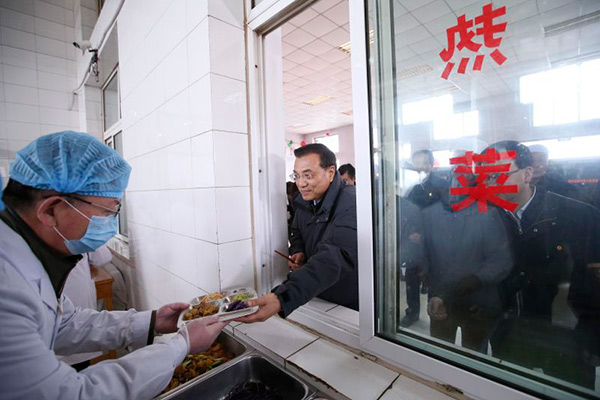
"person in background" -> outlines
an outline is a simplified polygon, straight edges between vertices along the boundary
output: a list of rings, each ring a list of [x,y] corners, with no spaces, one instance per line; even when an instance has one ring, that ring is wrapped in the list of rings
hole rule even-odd
[[[504,186],[517,186],[517,192],[498,194],[498,196],[517,205],[514,211],[500,210],[509,234],[515,265],[508,277],[502,282],[505,312],[491,339],[493,356],[529,368],[541,369],[546,374],[587,387],[594,387],[596,364],[591,360],[598,360],[600,345],[600,218],[600,211],[589,205],[533,185],[534,161],[529,148],[515,141],[502,141],[487,147],[500,152],[514,151],[517,157],[511,161]],[[557,320],[557,310],[569,308],[573,311],[577,318],[575,329],[565,327],[564,321]],[[568,285],[567,301],[555,303],[560,286]],[[488,185],[492,185],[501,174],[489,180]],[[499,160],[496,164],[506,164],[508,160]]]
[[[566,182],[559,176],[548,172],[548,150],[544,145],[535,144],[528,147],[531,154],[533,171],[532,172],[531,184],[543,190],[551,192],[575,199],[581,200],[581,195],[575,186]]]
[[[425,269],[429,282],[428,313],[431,319],[430,326],[431,336],[453,343],[456,339],[457,329],[461,327],[462,346],[486,354],[489,337],[502,310],[500,284],[509,274],[513,266],[507,233],[498,210],[494,208],[482,213],[478,212],[476,203],[462,210],[453,211],[451,205],[462,200],[462,196],[452,196],[446,189],[440,201],[423,210]],[[457,179],[452,179],[453,186],[459,186]]]
[[[357,226],[356,213],[356,195],[355,186],[345,185],[336,169],[336,155],[322,144],[310,144],[295,150],[294,172],[291,177],[297,184],[301,195],[295,199],[296,211],[292,227],[291,243],[289,251],[293,260],[288,265],[292,271],[287,280],[259,299],[247,301],[250,307],[259,306],[260,308],[255,314],[237,319],[245,323],[263,321],[278,313],[282,317],[287,317],[290,313],[316,296],[321,298],[353,309],[358,310]]]
[[[286,184],[287,209],[288,216],[287,220],[288,224],[288,236],[291,235],[291,227],[293,220],[295,212],[294,200],[299,193],[298,187],[295,182],[289,181]]]
[[[352,164],[348,163],[340,166],[338,169],[339,174],[342,179],[346,184],[355,186],[356,184],[356,178],[355,176],[356,172],[355,168]]]
[[[152,399],[167,385],[175,368],[188,355],[208,348],[226,324],[219,322],[216,316],[195,320],[183,326],[176,335],[160,344],[151,344],[155,334],[177,332],[177,318],[189,304],[177,303],[164,306],[155,311],[101,311],[75,308],[63,291],[68,274],[82,258],[81,254],[92,252],[108,241],[116,232],[120,202],[127,185],[131,168],[118,153],[90,135],[69,131],[41,136],[18,152],[10,168],[10,178],[2,196],[5,208],[0,214],[0,342],[0,396],[5,399]],[[55,353],[68,354],[124,348],[139,349],[119,359],[102,362],[79,372],[57,358]]]
[[[397,225],[400,227],[397,236],[397,247],[400,251],[397,275],[397,292],[401,294],[400,283],[403,269],[405,272],[406,276],[418,276],[423,273],[423,234],[422,217],[419,208],[404,197],[397,195]],[[411,290],[410,295],[416,297],[416,302],[414,297],[409,301],[404,317],[400,318],[400,307],[397,308],[398,329],[408,327],[419,320],[420,302],[419,287],[413,288],[409,288],[407,283],[407,300],[409,296],[409,290]],[[421,281],[417,279],[417,285]]]
[[[433,153],[429,150],[421,150],[414,152],[411,158],[413,168],[420,174],[420,182],[413,187],[407,195],[407,199],[417,206],[421,211],[427,207],[440,201],[444,190],[448,190],[446,181],[440,177],[433,171],[434,161]],[[406,328],[419,320],[420,308],[420,293],[427,293],[427,286],[423,284],[419,272],[419,268],[407,268],[405,278],[407,307],[405,316],[400,320],[400,326]]]
[[[411,158],[413,167],[421,175],[420,183],[414,186],[407,196],[407,198],[421,209],[421,210],[439,201],[440,201],[443,191],[448,189],[448,182],[442,178],[433,170],[434,162],[434,157],[431,150],[419,150],[414,153]]]
[[[93,252],[83,254],[81,260],[69,274],[64,286],[63,292],[71,301],[76,308],[97,310],[97,304],[96,287],[91,275],[91,266],[97,267],[101,267],[109,263],[112,259],[112,254],[106,245],[103,245]],[[90,353],[81,353],[63,357],[59,355],[59,359],[70,365],[78,371],[82,370],[90,365],[90,360],[101,355],[103,352],[94,352]]]

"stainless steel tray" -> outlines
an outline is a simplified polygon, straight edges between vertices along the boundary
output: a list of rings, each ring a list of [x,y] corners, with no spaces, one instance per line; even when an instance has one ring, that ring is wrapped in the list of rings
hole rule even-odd
[[[221,341],[226,348],[234,354],[234,358],[223,364],[211,370],[206,372],[191,380],[180,385],[174,389],[168,392],[158,396],[154,399],[169,399],[178,393],[186,390],[198,382],[199,380],[204,379],[218,373],[241,358],[243,356],[253,351],[254,349],[249,347],[238,340],[228,333],[222,332],[217,339],[217,341]]]
[[[188,400],[223,400],[235,385],[249,381],[262,383],[275,390],[286,400],[306,400],[315,393],[304,382],[269,361],[258,353],[249,353],[238,359],[223,366],[224,368],[208,376],[202,376],[192,384],[187,386],[184,390],[177,390],[163,399]]]

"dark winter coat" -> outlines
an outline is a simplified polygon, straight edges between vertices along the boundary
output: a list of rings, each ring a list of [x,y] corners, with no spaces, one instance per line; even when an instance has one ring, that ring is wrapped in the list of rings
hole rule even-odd
[[[486,213],[478,213],[477,204],[454,213],[443,200],[423,210],[424,243],[426,263],[430,286],[429,297],[441,297],[447,305],[469,309],[472,306],[477,306],[492,315],[499,313],[502,309],[500,290],[500,284],[509,274],[513,266],[513,261],[509,247],[509,239],[498,210],[490,207]],[[470,281],[478,282],[478,285],[464,285]]]
[[[346,185],[337,173],[320,203],[316,206],[304,200],[299,194],[295,200],[296,210],[291,230],[289,255],[303,251],[307,260],[302,267],[290,273],[287,280],[272,290],[277,294],[282,306],[281,316],[285,317],[298,307],[304,304],[316,296],[321,298],[353,309],[358,310],[357,228],[356,211],[356,195],[355,186]]]
[[[593,276],[587,268],[587,264],[600,262],[600,212],[590,205],[538,188],[532,200],[525,210],[520,222],[510,213],[506,212],[504,220],[512,233],[514,254],[516,261],[515,268],[504,284],[504,291],[509,309],[515,311],[520,315],[550,320],[552,315],[552,303],[558,291],[558,285],[562,283],[570,283],[568,300],[578,317],[598,320],[600,316],[600,288],[597,278]]]

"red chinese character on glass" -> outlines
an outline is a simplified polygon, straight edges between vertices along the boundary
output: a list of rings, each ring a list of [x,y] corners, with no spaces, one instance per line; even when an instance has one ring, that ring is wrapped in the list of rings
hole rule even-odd
[[[482,14],[473,19],[467,20],[465,14],[458,17],[456,25],[447,29],[447,48],[441,51],[439,54],[442,60],[446,62],[446,66],[441,76],[444,80],[448,78],[455,64],[456,63],[450,62],[454,54],[455,47],[460,51],[465,48],[476,54],[483,45],[472,40],[476,36],[483,36],[483,44],[487,48],[495,48],[489,55],[498,65],[502,65],[507,59],[497,47],[501,45],[502,37],[495,37],[495,34],[500,34],[506,31],[507,22],[494,24],[494,19],[506,14],[506,7],[504,6],[494,10],[491,3],[482,7]],[[462,57],[457,70],[459,74],[465,74],[470,58],[468,57]],[[480,71],[482,67],[485,54],[477,54],[473,65],[473,70]],[[456,44],[456,35],[458,34],[459,40]],[[472,29],[475,25],[480,26],[475,29]]]
[[[506,193],[517,193],[518,189],[517,185],[503,185],[510,176],[506,172],[510,170],[511,163],[492,165],[478,165],[474,163],[494,164],[500,160],[516,159],[516,151],[498,152],[493,148],[488,150],[480,155],[475,154],[471,151],[467,151],[463,157],[450,158],[450,164],[453,165],[461,164],[453,171],[458,175],[456,180],[460,183],[461,187],[454,187],[450,189],[450,194],[456,196],[467,196],[466,198],[452,205],[452,211],[458,211],[468,207],[475,202],[477,202],[479,212],[487,212],[489,202],[512,212],[516,209],[517,203],[510,202],[499,197],[497,194]],[[464,174],[472,174],[473,170],[476,175],[475,184],[467,179]],[[498,186],[491,186],[487,184],[495,182]]]

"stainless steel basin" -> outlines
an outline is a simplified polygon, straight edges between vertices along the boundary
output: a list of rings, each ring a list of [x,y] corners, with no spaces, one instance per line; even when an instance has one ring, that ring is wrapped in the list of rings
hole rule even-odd
[[[234,355],[233,359],[191,380],[180,385],[171,391],[159,396],[154,399],[156,400],[161,399],[170,399],[176,394],[195,384],[199,380],[204,379],[204,378],[215,374],[229,365],[235,362],[236,359],[252,350],[229,334],[223,331],[216,340],[219,341]]]
[[[254,382],[261,383],[274,390],[285,400],[300,400],[307,399],[313,394],[310,388],[304,383],[258,354],[254,353],[246,355],[227,365],[219,372],[198,380],[184,390],[179,391],[164,399],[185,400],[221,400],[237,385],[246,382]]]

